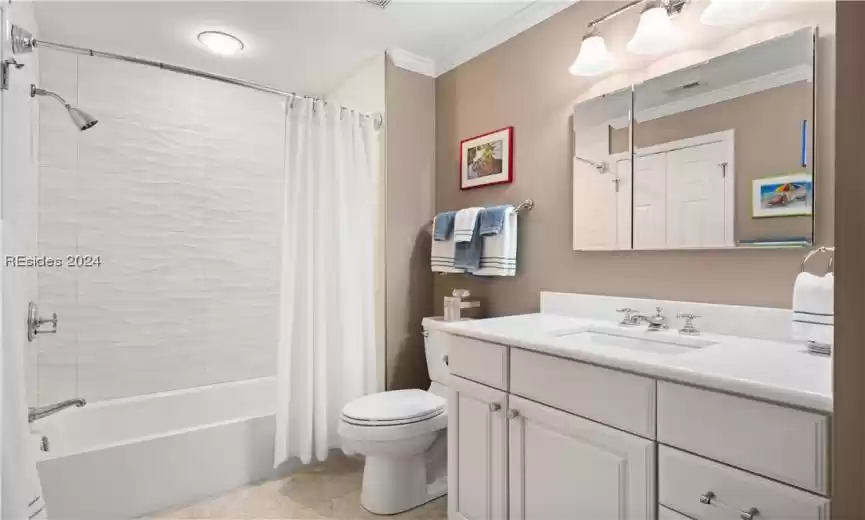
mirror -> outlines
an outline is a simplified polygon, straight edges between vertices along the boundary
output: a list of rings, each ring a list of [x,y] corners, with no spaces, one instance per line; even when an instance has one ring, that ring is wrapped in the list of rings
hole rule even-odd
[[[631,156],[629,150],[628,132],[632,99],[631,87],[577,104],[574,110],[573,199],[574,203],[573,218],[573,237],[575,250],[602,250],[631,249]],[[613,135],[624,130],[624,148],[612,149]]]
[[[574,213],[574,249],[628,249],[643,250],[810,246],[814,241],[814,66],[815,30],[803,29],[647,81],[633,87],[633,120],[630,126],[619,105],[614,111],[611,103],[630,94],[622,91],[575,106]],[[586,165],[579,165],[577,156],[600,157],[606,152],[606,160],[618,168],[588,178]],[[613,213],[617,219],[614,234],[608,221]],[[613,197],[605,181],[619,188]],[[609,116],[604,123],[594,119]],[[610,129],[604,141],[603,128]],[[607,107],[607,114],[597,106]]]

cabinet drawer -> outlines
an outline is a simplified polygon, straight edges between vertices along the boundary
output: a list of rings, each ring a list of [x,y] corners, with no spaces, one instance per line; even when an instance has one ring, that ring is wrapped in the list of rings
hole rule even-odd
[[[459,336],[452,335],[448,336],[448,363],[449,371],[453,374],[503,390],[507,390],[508,356],[508,348],[503,346]]]
[[[651,439],[655,438],[655,408],[656,382],[652,379],[519,349],[512,349],[510,387],[512,393]]]
[[[787,483],[822,494],[828,495],[828,417],[822,415],[757,401],[660,381],[658,385],[658,441],[677,447]]]
[[[698,520],[729,520],[741,518],[742,513],[755,507],[758,513],[754,515],[754,520],[829,520],[829,501],[824,498],[686,453],[662,445],[659,449],[659,503]],[[707,505],[700,500],[703,496],[712,498]]]

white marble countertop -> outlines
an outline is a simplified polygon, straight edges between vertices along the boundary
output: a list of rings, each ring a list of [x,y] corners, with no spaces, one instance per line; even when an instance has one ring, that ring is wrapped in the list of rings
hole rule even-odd
[[[546,314],[530,314],[506,317],[452,322],[424,319],[426,328],[530,350],[665,379],[827,413],[832,413],[832,363],[830,358],[810,355],[803,345],[713,334],[702,334],[699,339],[713,341],[717,344],[677,354],[661,354],[611,346],[575,345],[573,341],[562,341],[562,336],[585,327],[615,328],[617,324],[603,321]],[[679,334],[674,330],[651,333],[660,336]]]

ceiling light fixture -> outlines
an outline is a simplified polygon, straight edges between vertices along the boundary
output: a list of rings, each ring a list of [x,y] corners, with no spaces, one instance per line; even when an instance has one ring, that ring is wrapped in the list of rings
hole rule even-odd
[[[230,56],[236,54],[244,49],[244,43],[238,38],[230,34],[218,31],[205,31],[198,34],[197,40],[214,53],[224,56]]]
[[[600,75],[610,71],[615,67],[615,63],[606,46],[604,39],[594,30],[592,30],[583,37],[578,55],[570,67],[569,72],[575,76],[584,76],[588,77]]]
[[[702,14],[700,19],[703,24],[711,26],[721,26],[741,24],[750,20],[766,7],[767,3],[765,0],[711,0],[711,2]]]
[[[673,48],[679,42],[679,35],[671,21],[667,5],[660,0],[651,0],[645,4],[642,10],[638,26],[634,35],[627,45],[629,51],[636,54],[651,55],[663,53]]]

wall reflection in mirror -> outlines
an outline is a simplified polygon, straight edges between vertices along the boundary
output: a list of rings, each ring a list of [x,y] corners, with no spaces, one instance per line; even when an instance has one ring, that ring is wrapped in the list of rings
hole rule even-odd
[[[633,86],[633,122],[621,108],[619,98],[631,97],[628,91],[581,103],[575,107],[575,154],[617,165],[609,172],[598,174],[574,158],[574,249],[665,249],[806,246],[814,242],[814,30],[803,29]],[[619,116],[600,123],[598,116],[605,113]],[[578,185],[587,191],[578,196]]]

